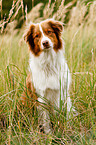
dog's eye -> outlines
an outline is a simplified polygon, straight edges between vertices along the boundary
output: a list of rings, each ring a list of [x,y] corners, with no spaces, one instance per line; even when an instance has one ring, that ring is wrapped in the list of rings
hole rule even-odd
[[[38,33],[36,36],[35,34],[35,38],[38,38],[39,37]]]
[[[48,29],[47,33],[50,34],[53,32],[49,30]]]

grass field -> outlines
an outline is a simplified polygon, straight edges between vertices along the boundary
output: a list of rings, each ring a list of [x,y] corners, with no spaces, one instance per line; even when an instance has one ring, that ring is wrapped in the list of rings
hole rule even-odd
[[[65,144],[72,145],[96,145],[96,27],[95,14],[91,12],[88,17],[87,22],[82,20],[84,19],[82,17],[80,23],[77,19],[81,13],[80,10],[78,14],[74,16],[72,15],[68,24],[64,29],[62,36],[65,42],[65,57],[68,63],[71,72],[72,78],[72,83],[70,89],[70,96],[72,100],[72,103],[75,107],[78,112],[77,116],[73,117],[71,112],[71,118],[67,120],[65,113],[58,110],[59,116],[51,117],[54,124],[54,129],[52,134],[46,134],[38,132],[39,124],[38,117],[38,113],[35,107],[35,111],[32,106],[35,105],[31,103],[31,99],[28,95],[29,99],[30,105],[24,106],[19,103],[20,97],[25,87],[26,82],[26,78],[28,71],[28,63],[29,53],[28,48],[24,41],[22,36],[24,32],[24,29],[21,29],[19,33],[16,33],[14,29],[14,31],[9,31],[8,33],[0,35],[0,141],[1,145],[5,144],[8,145],[51,145],[55,145],[56,144],[61,145]],[[96,5],[96,4],[93,4],[93,9]],[[82,5],[83,11],[84,9]]]

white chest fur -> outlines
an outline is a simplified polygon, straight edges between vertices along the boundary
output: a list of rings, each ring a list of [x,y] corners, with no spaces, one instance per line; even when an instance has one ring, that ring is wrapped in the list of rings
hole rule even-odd
[[[47,95],[45,97],[46,92],[47,92],[48,95],[49,93],[48,94],[48,90],[56,90],[56,94],[55,95],[58,101],[59,96],[56,96],[60,94],[60,81],[61,79],[61,84],[62,90],[65,90],[66,92],[66,83],[67,85],[67,90],[68,90],[70,82],[70,75],[68,67],[66,61],[65,63],[64,55],[61,50],[57,53],[52,50],[50,50],[50,51],[42,53],[39,57],[35,57],[31,52],[30,57],[30,62],[29,62],[31,74],[32,74],[32,80],[37,93],[41,96],[44,97],[48,98],[49,95],[47,97]],[[64,97],[65,96],[62,96],[62,100]],[[49,91],[49,92],[53,92],[51,91]]]
[[[34,80],[32,80],[36,89],[36,90],[40,90],[43,91],[47,89],[47,88],[54,89],[58,89],[59,87],[59,68],[60,70],[59,66],[61,65],[58,65],[59,61],[58,62],[58,58],[59,60],[58,55],[54,54],[52,54],[53,52],[52,53],[50,52],[49,51],[50,54],[47,54],[48,52],[46,53],[42,53],[39,57],[34,57],[31,53],[30,58],[30,69],[32,73],[32,79]]]

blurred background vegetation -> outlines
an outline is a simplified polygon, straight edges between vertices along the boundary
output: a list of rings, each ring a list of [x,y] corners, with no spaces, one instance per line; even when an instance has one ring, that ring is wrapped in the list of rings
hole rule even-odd
[[[69,13],[71,9],[75,6],[76,6],[76,5],[79,0],[38,0],[40,1],[36,0],[0,0],[0,18],[1,24],[7,21],[5,24],[3,24],[3,27],[7,27],[6,26],[10,21],[17,20],[17,24],[16,27],[19,28],[21,27],[23,23],[26,19],[26,10],[28,14],[32,9],[35,6],[40,3],[42,3],[41,8],[39,10],[40,15],[38,16],[42,17],[44,12],[43,12],[45,7],[46,9],[48,4],[48,8],[52,8],[48,10],[50,11],[51,9],[52,15],[58,10],[58,9],[61,4],[62,3],[65,7],[67,4],[68,8],[66,9],[68,9],[66,13],[66,17],[65,15],[64,18],[63,22],[66,23],[68,22],[69,18]],[[90,3],[95,0],[80,0],[80,2],[82,2],[86,4]],[[85,13],[88,13],[88,9],[87,12]],[[14,14],[15,11],[15,16]],[[62,11],[61,12],[62,14]]]
[[[17,1],[15,0],[2,0],[2,10],[3,18],[6,17],[7,18],[10,10],[12,6],[13,2],[13,1]],[[28,10],[29,13],[32,8],[33,7],[37,5],[37,4],[41,2],[44,3],[45,6],[47,2],[48,4],[49,0],[38,0],[40,1],[36,0],[22,0],[24,5],[24,9],[27,4]],[[22,12],[21,10],[18,14],[19,16],[17,17],[20,17],[22,13]],[[73,0],[66,0],[65,3],[67,3]],[[61,1],[62,0],[57,0],[56,4],[57,2],[59,4]],[[53,1],[55,0],[51,0],[51,3],[55,2]],[[0,18],[1,20],[1,16],[0,14]],[[0,13],[1,13],[1,12],[0,11]]]

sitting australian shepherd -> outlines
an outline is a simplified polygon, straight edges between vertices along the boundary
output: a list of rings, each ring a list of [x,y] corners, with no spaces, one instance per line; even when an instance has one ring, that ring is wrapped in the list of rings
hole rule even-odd
[[[27,84],[27,88],[30,90],[29,93],[32,98],[32,92],[34,92],[39,95],[37,95],[37,99],[39,103],[44,104],[51,106],[56,106],[54,107],[60,108],[60,104],[61,100],[62,100],[64,104],[63,107],[67,102],[67,111],[70,112],[71,107],[72,107],[70,98],[68,93],[70,82],[71,82],[71,78],[68,66],[64,57],[64,45],[63,41],[61,37],[61,33],[63,30],[63,24],[58,21],[56,21],[52,19],[49,19],[36,24],[32,23],[31,23],[29,28],[27,32],[24,37],[29,46],[30,54],[29,67],[30,65],[30,76],[28,76],[26,84]],[[52,110],[52,107],[49,107],[49,112],[46,108],[45,110],[46,107],[42,107],[42,105],[38,105],[38,109],[40,125],[42,125],[45,133],[51,132],[50,131],[51,127],[50,126],[50,117],[49,113],[51,111],[55,112],[54,111],[54,109]]]

